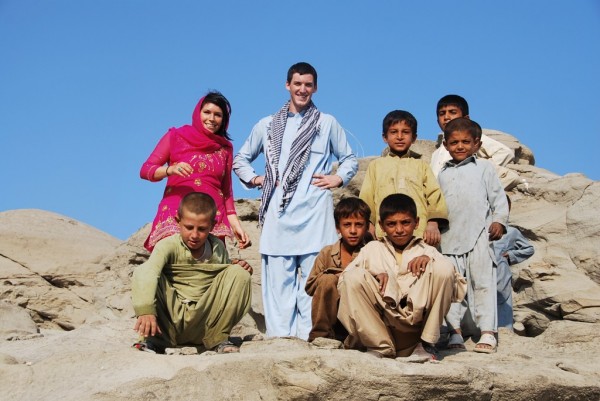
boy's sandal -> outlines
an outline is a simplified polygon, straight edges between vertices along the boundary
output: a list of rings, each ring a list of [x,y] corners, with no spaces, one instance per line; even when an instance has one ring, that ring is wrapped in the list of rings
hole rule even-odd
[[[449,339],[447,346],[448,349],[457,349],[462,350],[466,349],[465,345],[464,344],[464,340],[461,334],[456,333],[452,333]]]
[[[137,349],[140,351],[142,351],[152,353],[156,353],[156,351],[152,345],[147,342],[143,341],[140,341],[133,344],[132,347]]]
[[[239,347],[238,347],[230,341],[226,340],[217,345],[210,350],[213,351],[219,354],[232,353],[236,353],[240,351]]]
[[[497,341],[494,335],[489,333],[484,333],[481,337],[479,341],[474,348],[474,352],[485,353],[490,354],[496,352],[497,346]],[[484,347],[487,345],[488,347]]]

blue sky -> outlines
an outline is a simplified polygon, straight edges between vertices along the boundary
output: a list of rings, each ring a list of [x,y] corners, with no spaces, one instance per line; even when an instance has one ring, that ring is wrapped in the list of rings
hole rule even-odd
[[[600,146],[600,1],[429,1],[425,2],[391,1],[307,1],[300,3],[276,1],[230,2],[127,0],[78,1],[52,0],[0,0],[0,148],[3,164],[0,210],[36,208],[60,213],[125,239],[153,218],[165,184],[140,180],[138,170],[167,128],[189,123],[196,102],[208,89],[220,89],[232,103],[233,112],[230,130],[237,151],[258,119],[277,110],[289,96],[284,87],[287,68],[296,61],[309,61],[319,72],[319,89],[313,100],[322,111],[333,114],[352,135],[351,142],[360,156],[378,155],[382,147],[380,121],[389,110],[405,109],[417,116],[420,139],[434,139],[439,130],[435,118],[435,102],[446,93],[458,93],[470,102],[471,117],[484,127],[509,132],[534,151],[537,165],[559,174],[580,172],[597,181],[600,177],[598,150]],[[246,192],[235,182],[235,197],[258,197],[257,191]]]

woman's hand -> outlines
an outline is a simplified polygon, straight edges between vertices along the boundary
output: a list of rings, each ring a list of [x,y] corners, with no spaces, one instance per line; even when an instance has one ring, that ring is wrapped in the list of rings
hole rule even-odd
[[[234,229],[234,234],[236,237],[238,241],[238,245],[240,249],[244,249],[248,247],[252,244],[250,239],[246,232],[240,227],[240,231],[238,231]]]
[[[168,167],[168,176],[177,175],[183,177],[189,177],[193,171],[193,169],[191,165],[185,162],[178,162],[174,164],[169,166]]]
[[[234,214],[227,215],[227,217],[233,232],[235,236],[238,241],[238,248],[243,249],[248,248],[252,244],[250,239],[247,233],[243,229],[240,222],[238,217]]]

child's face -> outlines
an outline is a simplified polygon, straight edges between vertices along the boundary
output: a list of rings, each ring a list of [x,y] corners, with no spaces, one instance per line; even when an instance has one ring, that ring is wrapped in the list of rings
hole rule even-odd
[[[202,250],[210,232],[214,225],[214,223],[207,214],[196,214],[184,209],[183,214],[178,221],[181,236],[183,241],[193,253]]]
[[[401,121],[391,125],[383,135],[383,139],[393,153],[401,155],[406,153],[416,138],[411,127],[404,121]]]
[[[339,225],[336,229],[341,236],[342,242],[349,248],[353,248],[359,245],[363,240],[368,230],[369,222],[363,217],[359,215],[352,215],[352,216],[340,218]]]
[[[418,225],[419,219],[414,217],[409,212],[398,212],[387,217],[382,221],[380,221],[380,226],[385,233],[387,237],[392,243],[394,247],[402,249],[411,241],[414,231]]]
[[[452,120],[461,117],[467,117],[469,116],[464,116],[461,110],[458,106],[454,105],[447,105],[441,107],[438,111],[437,116],[438,120],[438,124],[443,131],[446,125]]]
[[[474,137],[466,131],[453,131],[443,143],[453,159],[453,161],[457,163],[461,162],[476,152],[479,147],[479,139]]]

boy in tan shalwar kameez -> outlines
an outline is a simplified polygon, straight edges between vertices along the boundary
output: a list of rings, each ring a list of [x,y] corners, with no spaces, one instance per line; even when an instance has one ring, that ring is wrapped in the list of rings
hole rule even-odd
[[[338,286],[340,297],[338,318],[350,334],[344,344],[348,348],[365,349],[376,356],[393,358],[413,355],[435,360],[433,344],[439,339],[439,330],[452,301],[457,301],[463,296],[466,289],[466,281],[457,274],[451,262],[433,247],[426,244],[423,239],[414,237],[413,233],[419,222],[415,203],[408,195],[394,193],[383,200],[379,209],[380,225],[386,236],[379,241],[373,241],[366,245],[351,265],[342,273]]]

